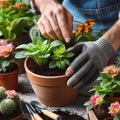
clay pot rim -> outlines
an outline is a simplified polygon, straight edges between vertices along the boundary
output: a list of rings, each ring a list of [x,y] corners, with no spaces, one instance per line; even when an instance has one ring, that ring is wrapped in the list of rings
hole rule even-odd
[[[5,76],[10,74],[16,71],[20,72],[19,71],[19,64],[17,62],[13,62],[16,64],[17,68],[14,70],[10,72],[6,73],[0,73],[1,75]]]
[[[23,119],[23,113],[20,113],[19,115],[11,119],[12,120],[20,120],[21,117],[22,119],[21,120]]]
[[[68,77],[65,75],[61,75],[53,76],[49,76],[39,75],[35,73],[34,73],[28,69],[27,64],[27,60],[28,62],[29,57],[26,57],[25,62],[24,60],[24,65],[25,69],[27,69],[29,73],[38,77],[47,78],[57,78],[60,77],[58,78]]]

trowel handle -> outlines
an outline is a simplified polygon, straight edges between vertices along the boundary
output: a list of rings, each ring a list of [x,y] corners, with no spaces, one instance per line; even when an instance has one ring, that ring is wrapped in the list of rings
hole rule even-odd
[[[41,110],[43,114],[53,119],[54,120],[61,120],[61,116],[54,113],[50,111],[43,109]]]

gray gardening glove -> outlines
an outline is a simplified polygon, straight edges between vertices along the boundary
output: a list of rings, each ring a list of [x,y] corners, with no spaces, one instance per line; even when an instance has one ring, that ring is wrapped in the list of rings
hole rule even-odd
[[[67,85],[71,87],[75,88],[79,90],[85,86],[93,85],[94,80],[98,77],[98,74],[101,69],[107,65],[109,59],[114,56],[114,50],[111,44],[106,40],[102,38],[100,38],[100,39],[94,42],[81,42],[72,47],[68,49],[67,48],[67,52],[69,52],[71,51],[78,55],[77,56],[73,61],[69,67],[66,71],[66,75],[69,76],[70,76],[71,73],[72,75],[67,82]]]

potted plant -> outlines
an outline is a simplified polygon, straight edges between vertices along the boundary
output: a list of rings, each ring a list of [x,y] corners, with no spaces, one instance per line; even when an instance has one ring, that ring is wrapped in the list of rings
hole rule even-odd
[[[37,14],[32,12],[32,11],[29,4],[25,3],[24,0],[0,0],[0,40],[6,39],[9,43],[12,42],[15,47],[21,44],[26,43],[26,44],[30,42],[30,39],[28,33],[29,33],[29,29],[34,25],[38,17],[38,15]],[[24,62],[25,61],[21,60],[16,61],[20,64],[20,73],[24,73],[24,66],[23,64]]]
[[[5,40],[2,41],[1,39],[0,44],[0,86],[2,86],[6,88],[7,89],[14,89],[16,90],[18,86],[18,79],[19,67],[17,63],[16,61],[15,63],[15,58],[14,45],[13,47],[12,43],[7,43],[7,41]]]
[[[120,87],[120,68],[114,65],[109,65],[104,68],[102,72],[100,72],[100,75],[97,80],[101,82],[97,85],[93,86],[93,88],[89,91],[95,91],[95,95],[91,96],[88,102],[85,103],[85,107],[86,105],[90,110],[92,109],[96,115],[98,119],[99,120],[99,119],[110,120],[119,120],[120,118],[120,91],[119,93]],[[90,120],[92,120],[91,118]]]
[[[23,116],[20,108],[20,98],[16,91],[14,90],[6,90],[4,87],[0,86],[0,119],[3,120],[23,120]]]
[[[27,34],[28,34],[30,27],[32,27],[32,25],[34,25],[37,19],[38,15],[37,15],[34,13],[32,11],[29,4],[28,4],[24,2],[22,1],[24,0],[1,0],[0,3],[0,37],[1,39],[12,40],[14,39],[15,42],[15,39],[19,38]],[[19,42],[18,40],[16,43]]]
[[[51,106],[62,106],[71,104],[74,100],[75,101],[79,94],[79,93],[77,90],[67,86],[66,83],[68,79],[69,78],[64,75],[66,69],[74,58],[75,53],[66,53],[67,45],[61,41],[59,40],[49,40],[43,37],[40,33],[39,29],[35,27],[34,27],[30,30],[30,34],[32,41],[32,42],[28,44],[24,44],[17,46],[16,50],[17,49],[22,49],[22,51],[18,52],[15,57],[18,59],[25,58],[26,58],[24,64],[24,65],[28,79],[29,79],[33,89],[38,97],[40,101],[46,105]],[[91,30],[93,20],[89,20],[84,23],[84,24],[88,23],[88,26],[85,27],[87,27],[91,25],[91,27],[85,29],[89,29],[88,30],[86,33],[82,32],[85,34],[89,34],[89,30]],[[73,44],[76,44],[76,38],[77,40],[78,34],[74,39],[75,41],[74,40]],[[81,35],[80,31],[84,29],[82,29],[80,28],[79,32],[80,34],[79,35]],[[75,35],[75,34],[76,33],[72,34]]]

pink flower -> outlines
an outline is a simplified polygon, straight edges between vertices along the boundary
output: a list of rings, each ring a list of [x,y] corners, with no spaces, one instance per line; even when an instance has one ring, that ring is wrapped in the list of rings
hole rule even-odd
[[[119,113],[120,113],[120,106],[119,102],[115,101],[117,102],[111,103],[111,104],[109,108],[108,107],[109,110],[109,114],[110,112],[111,116],[114,116]]]
[[[0,57],[9,57],[10,53],[13,51],[14,47],[10,42],[10,44],[6,44],[2,42],[0,42]]]
[[[103,102],[103,98],[101,96],[97,95],[94,95],[90,97],[90,101],[91,103],[94,107],[102,104]]]
[[[4,93],[6,94],[8,98],[15,98],[13,97],[17,94],[15,90],[8,90]]]

